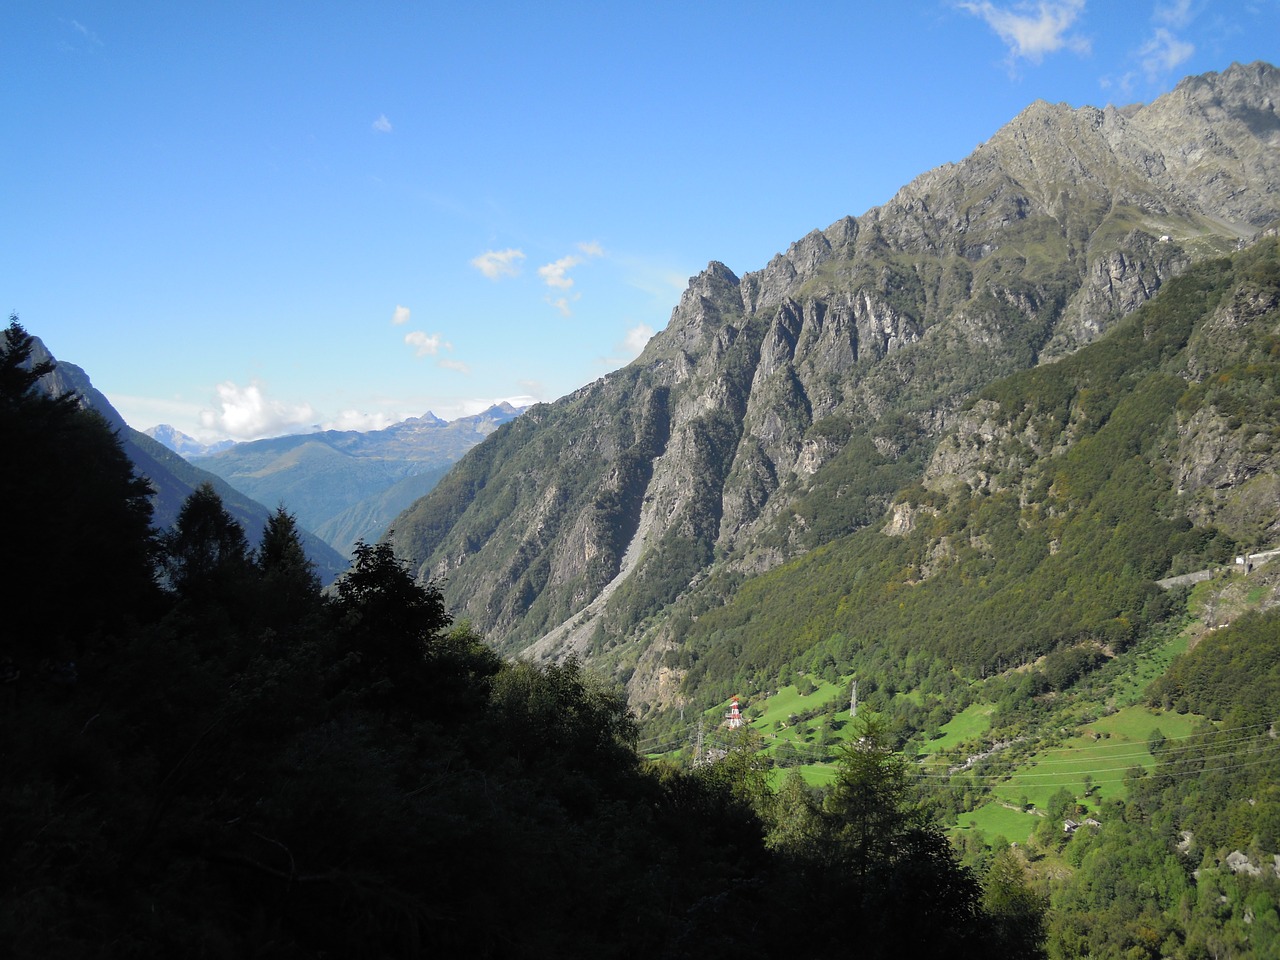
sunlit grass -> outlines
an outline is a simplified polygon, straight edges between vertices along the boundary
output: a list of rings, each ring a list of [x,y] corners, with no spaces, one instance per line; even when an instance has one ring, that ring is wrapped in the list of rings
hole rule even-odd
[[[966,708],[941,727],[942,737],[925,742],[920,749],[922,755],[941,753],[982,735],[989,729],[991,716],[995,708],[991,703],[977,702]]]
[[[965,831],[979,832],[989,843],[997,837],[1003,837],[1011,842],[1024,843],[1042,819],[1038,816],[1018,810],[1011,809],[998,802],[989,802],[968,813],[962,814],[954,828],[954,832]]]

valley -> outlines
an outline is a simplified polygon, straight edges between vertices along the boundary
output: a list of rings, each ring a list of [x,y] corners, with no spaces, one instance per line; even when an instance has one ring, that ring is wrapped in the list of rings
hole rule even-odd
[[[4,473],[6,501],[22,504],[5,579],[50,625],[6,641],[0,752],[14,779],[0,790],[8,896],[21,905],[0,926],[28,955],[185,954],[573,956],[709,956],[735,949],[787,954],[799,921],[816,956],[838,951],[855,920],[868,956],[901,956],[904,937],[927,955],[1202,959],[1280,956],[1280,69],[1258,62],[1186,79],[1152,103],[1098,109],[1035,101],[961,160],[918,175],[884,204],[804,235],[758,270],[739,274],[715,260],[689,281],[667,324],[632,362],[555,401],[444,422],[429,414],[381,431],[321,431],[238,444],[187,462],[123,421],[80,369],[57,361],[12,318],[0,367],[0,424],[22,467]],[[64,928],[44,922],[57,913],[86,918]]]

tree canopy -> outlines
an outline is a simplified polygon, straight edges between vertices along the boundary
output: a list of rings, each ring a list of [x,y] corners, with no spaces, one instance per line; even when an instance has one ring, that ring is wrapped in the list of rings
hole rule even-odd
[[[99,415],[81,406],[76,395],[52,396],[41,387],[40,379],[53,370],[54,363],[33,361],[34,339],[12,315],[0,350],[0,446],[5,452],[5,467],[0,472],[0,500],[5,510],[5,547],[0,558],[0,576],[8,595],[18,600],[27,612],[27,630],[8,631],[11,653],[32,668],[43,659],[63,662],[76,660],[77,652],[100,631],[137,615],[148,604],[154,590],[150,487],[135,471],[113,431]]]
[[[194,490],[156,555],[144,488],[100,420],[39,393],[27,367],[16,361],[1,370],[4,439],[19,445],[21,470],[2,472],[18,538],[6,571],[57,628],[7,642],[24,670],[3,672],[0,705],[0,939],[14,957],[145,956],[550,957],[700,957],[731,950],[785,955],[803,922],[806,951],[823,956],[847,949],[848,922],[857,922],[865,956],[891,956],[904,941],[953,958],[999,942],[1000,927],[941,838],[918,818],[899,762],[881,748],[847,757],[844,780],[825,805],[795,793],[775,799],[749,737],[721,761],[693,769],[651,764],[637,755],[636,725],[619,690],[573,661],[552,665],[502,662],[467,623],[454,624],[436,582],[420,583],[386,543],[357,545],[350,570],[325,594],[301,552],[296,524],[282,507],[268,521],[257,554],[212,487]],[[24,668],[62,642],[81,662],[75,686],[54,683]],[[63,560],[62,549],[90,540],[114,569],[86,575]],[[94,642],[66,626],[85,599]],[[887,831],[874,848],[858,840],[859,823]],[[30,345],[14,322],[7,342],[20,353]],[[805,818],[811,844],[781,826]]]

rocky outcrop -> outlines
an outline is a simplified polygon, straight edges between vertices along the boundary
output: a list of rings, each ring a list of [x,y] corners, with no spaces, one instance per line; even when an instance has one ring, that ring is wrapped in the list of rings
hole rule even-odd
[[[1035,103],[965,159],[918,176],[885,205],[808,233],[757,271],[738,275],[717,261],[691,280],[667,324],[632,365],[509,425],[468,454],[440,487],[395,522],[397,550],[420,561],[423,576],[444,575],[449,603],[509,651],[535,643],[542,656],[573,652],[628,666],[632,688],[648,698],[669,696],[670,663],[645,651],[674,641],[662,629],[663,618],[714,571],[751,574],[885,515],[891,495],[874,476],[898,461],[927,463],[926,488],[984,490],[1015,482],[1025,460],[1071,442],[1071,430],[1041,438],[1034,424],[1006,425],[997,410],[963,405],[981,385],[1063,355],[1097,339],[1197,259],[1229,249],[1280,215],[1280,138],[1273,104],[1280,96],[1280,73],[1257,64],[1194,79],[1149,106],[1121,111]],[[908,531],[919,515],[896,507],[890,530]]]

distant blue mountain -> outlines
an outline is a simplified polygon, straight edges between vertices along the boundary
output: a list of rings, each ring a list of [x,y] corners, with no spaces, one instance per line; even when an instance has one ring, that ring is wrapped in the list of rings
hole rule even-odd
[[[170,450],[187,459],[215,454],[235,445],[235,441],[228,439],[205,444],[167,424],[160,424],[143,432],[157,441]]]
[[[35,362],[50,360],[56,363],[55,369],[41,380],[41,386],[54,395],[77,394],[84,405],[100,414],[116,432],[137,473],[150,481],[153,489],[154,524],[164,531],[172,526],[185,499],[202,483],[211,482],[227,509],[241,524],[250,543],[256,545],[272,510],[242,493],[218,476],[193,465],[152,437],[130,427],[102,393],[95,388],[86,372],[76,365],[55,359],[39,339],[34,338],[32,358]],[[317,536],[299,519],[304,547],[323,583],[329,584],[349,565],[348,554],[340,554]]]
[[[274,505],[283,503],[303,527],[314,532],[346,557],[357,540],[376,541],[400,512],[434,487],[456,460],[500,426],[518,416],[524,410],[502,402],[474,416],[445,421],[430,412],[377,431],[326,431],[286,436],[236,444],[220,452],[191,458],[194,464],[217,475],[257,501]]]

